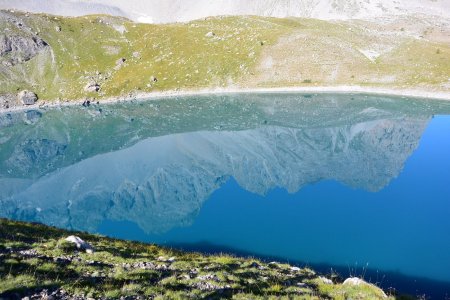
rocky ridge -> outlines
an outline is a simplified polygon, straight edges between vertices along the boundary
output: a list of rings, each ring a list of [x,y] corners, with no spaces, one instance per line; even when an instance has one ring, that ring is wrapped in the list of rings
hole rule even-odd
[[[184,22],[212,16],[225,15],[252,15],[278,17],[306,17],[322,19],[359,19],[364,18],[368,19],[380,16],[418,13],[444,16],[449,17],[450,6],[446,0],[400,0],[396,1],[376,0],[258,0],[217,0],[213,2],[205,0],[172,0],[164,2],[153,0],[143,2],[138,0],[124,1],[120,0],[72,1],[65,0],[61,1],[48,0],[39,1],[40,5],[36,5],[37,0],[25,0],[18,2],[11,2],[7,0],[0,0],[0,8],[7,9],[17,9],[73,16],[81,16],[87,14],[112,14],[129,18],[137,22],[156,23]]]

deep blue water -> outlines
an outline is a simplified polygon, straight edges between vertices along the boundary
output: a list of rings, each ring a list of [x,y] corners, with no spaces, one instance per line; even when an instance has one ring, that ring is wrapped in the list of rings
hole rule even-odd
[[[240,95],[177,99],[101,107],[63,109],[39,112],[38,116],[14,115],[0,117],[0,212],[3,217],[40,222],[65,228],[98,232],[111,236],[206,252],[226,252],[287,261],[301,265],[310,265],[325,273],[334,268],[344,277],[351,275],[363,276],[369,281],[416,295],[425,293],[439,300],[450,293],[450,103],[446,102],[357,95],[316,95],[283,94],[279,95]]]

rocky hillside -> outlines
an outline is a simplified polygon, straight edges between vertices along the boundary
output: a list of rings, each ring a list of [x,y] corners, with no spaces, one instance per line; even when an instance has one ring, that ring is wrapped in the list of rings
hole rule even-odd
[[[350,278],[344,281],[333,273],[330,279],[316,273],[312,270],[274,262],[268,263],[249,258],[245,259],[228,256],[206,256],[195,253],[185,253],[156,246],[110,239],[104,237],[66,231],[40,225],[16,222],[0,219],[0,293],[1,299],[59,299],[228,299],[349,299],[395,299],[387,296],[381,289],[358,278]]]
[[[47,13],[70,16],[80,16],[90,14],[106,14],[125,17],[129,18],[137,22],[156,23],[184,22],[212,16],[227,15],[251,15],[275,17],[304,17],[322,19],[352,19],[371,18],[389,15],[406,15],[416,13],[450,17],[450,3],[445,0],[398,0],[394,1],[384,0],[217,0],[213,1],[207,0],[171,0],[167,1],[151,0],[144,1],[134,0],[80,0],[76,1],[62,0],[24,0],[18,1],[0,0],[0,9],[17,9],[25,11]]]
[[[385,19],[381,22],[363,21],[322,21],[311,19],[278,19],[263,17],[221,17],[183,23],[161,25],[139,24],[120,17],[94,16],[72,18],[5,11],[0,11],[0,107],[5,108],[20,104],[34,103],[37,97],[44,101],[61,101],[135,96],[139,94],[161,91],[189,90],[223,88],[356,85],[361,86],[397,88],[449,92],[450,48],[450,22],[446,19],[419,17],[408,17]]]

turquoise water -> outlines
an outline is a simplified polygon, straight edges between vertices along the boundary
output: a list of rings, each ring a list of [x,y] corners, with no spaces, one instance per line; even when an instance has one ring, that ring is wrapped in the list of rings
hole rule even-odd
[[[425,293],[439,299],[450,293],[450,102],[357,95],[259,94],[192,97],[110,105],[94,105],[88,108],[75,107],[0,115],[0,217],[41,222],[59,227],[97,232],[121,238],[145,241],[191,250],[233,253],[287,261],[301,265],[310,265],[325,273],[333,269],[344,276],[359,275],[386,288],[391,287],[417,295]]]

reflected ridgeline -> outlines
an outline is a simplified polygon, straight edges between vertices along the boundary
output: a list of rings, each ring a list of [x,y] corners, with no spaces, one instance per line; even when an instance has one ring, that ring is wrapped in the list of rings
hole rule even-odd
[[[306,185],[322,180],[336,180],[351,187],[374,191],[380,190],[401,172],[406,160],[418,146],[422,134],[433,114],[450,114],[450,104],[445,102],[357,95],[249,94],[241,95],[191,97],[109,105],[94,105],[88,108],[67,107],[45,111],[30,111],[0,115],[0,216],[15,219],[34,221],[65,228],[95,231],[104,220],[131,221],[137,224],[147,233],[160,233],[175,227],[190,225],[204,202],[232,176],[242,188],[261,195],[278,186],[294,193]]]

